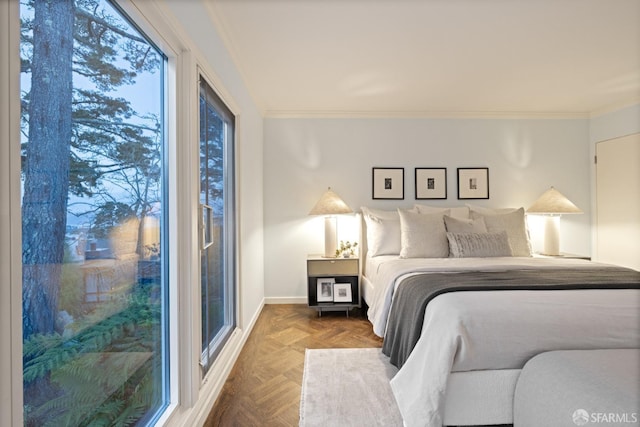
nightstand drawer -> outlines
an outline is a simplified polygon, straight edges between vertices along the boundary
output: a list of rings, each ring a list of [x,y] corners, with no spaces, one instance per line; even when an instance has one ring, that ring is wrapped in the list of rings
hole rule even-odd
[[[358,259],[334,259],[328,258],[326,259],[322,259],[308,260],[307,263],[308,276],[340,275],[359,275],[358,266]]]

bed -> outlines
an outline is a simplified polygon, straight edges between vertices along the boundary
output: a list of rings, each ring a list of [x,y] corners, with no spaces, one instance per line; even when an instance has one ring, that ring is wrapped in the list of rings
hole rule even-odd
[[[521,427],[550,426],[573,426],[585,424],[589,421],[596,424],[619,425],[638,425],[640,409],[640,349],[599,349],[595,350],[570,350],[545,352],[534,357],[525,364],[519,377],[514,400],[514,425]]]
[[[363,207],[362,259],[363,271],[362,288],[374,332],[384,338],[383,350],[400,369],[390,383],[406,426],[474,425],[513,424],[513,396],[522,367],[535,355],[551,350],[640,348],[640,272],[578,259],[540,257],[532,256],[523,209],[490,209],[468,206],[444,209],[418,205],[409,210],[383,211]],[[434,295],[417,297],[415,293],[429,287],[438,288]]]

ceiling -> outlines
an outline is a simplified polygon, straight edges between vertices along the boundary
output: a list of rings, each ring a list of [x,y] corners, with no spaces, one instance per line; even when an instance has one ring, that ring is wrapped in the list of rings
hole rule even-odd
[[[266,116],[299,115],[343,116],[356,115],[395,116],[420,116],[469,114],[490,115],[504,114],[586,116],[640,102],[640,0],[206,0],[214,21],[256,103]]]

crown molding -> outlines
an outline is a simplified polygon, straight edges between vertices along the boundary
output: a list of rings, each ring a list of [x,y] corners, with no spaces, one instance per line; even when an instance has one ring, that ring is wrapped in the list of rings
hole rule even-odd
[[[461,112],[429,111],[324,111],[266,110],[263,118],[373,118],[377,119],[392,118],[399,118],[414,119],[419,118],[442,119],[560,119],[564,120],[569,119],[586,119],[590,118],[590,113],[586,112],[513,112],[493,111]]]
[[[259,113],[264,117],[266,112],[264,107],[254,95],[256,93],[245,73],[236,48],[229,34],[229,30],[222,19],[215,3],[216,2],[204,1],[202,3],[207,12],[208,15],[213,24],[214,29],[219,36],[235,67],[245,88],[247,93],[253,102]]]

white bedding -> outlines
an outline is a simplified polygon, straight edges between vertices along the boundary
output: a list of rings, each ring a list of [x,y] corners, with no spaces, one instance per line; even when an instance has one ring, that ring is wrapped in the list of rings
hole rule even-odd
[[[519,369],[533,356],[544,351],[562,349],[621,348],[640,348],[640,290],[582,290],[524,291],[474,291],[442,294],[428,304],[421,337],[409,358],[391,382],[392,387],[406,426],[440,426],[446,386],[451,372],[462,372],[480,370]],[[489,260],[476,258],[402,259],[395,257],[378,258],[377,262],[365,264],[367,279],[375,284],[373,297],[370,303],[369,318],[373,324],[375,333],[383,336],[395,286],[406,275],[421,272],[464,271],[492,271],[554,267],[560,264],[575,267],[595,265],[582,260],[535,258],[493,258]]]
[[[402,278],[412,274],[428,272],[483,271],[504,271],[518,269],[533,269],[557,267],[560,265],[577,268],[601,265],[580,259],[529,257],[462,258],[416,258],[402,259],[397,256],[378,256],[365,259],[365,274],[367,278],[373,285],[374,289],[373,296],[367,300],[369,307],[367,315],[373,326],[374,333],[383,338],[393,295],[395,288]]]
[[[390,382],[406,426],[440,426],[446,386],[450,372],[521,368],[531,357],[545,351],[567,349],[640,348],[640,290],[575,290],[571,291],[506,291],[450,293],[439,296],[428,304],[421,338],[402,368]]]

